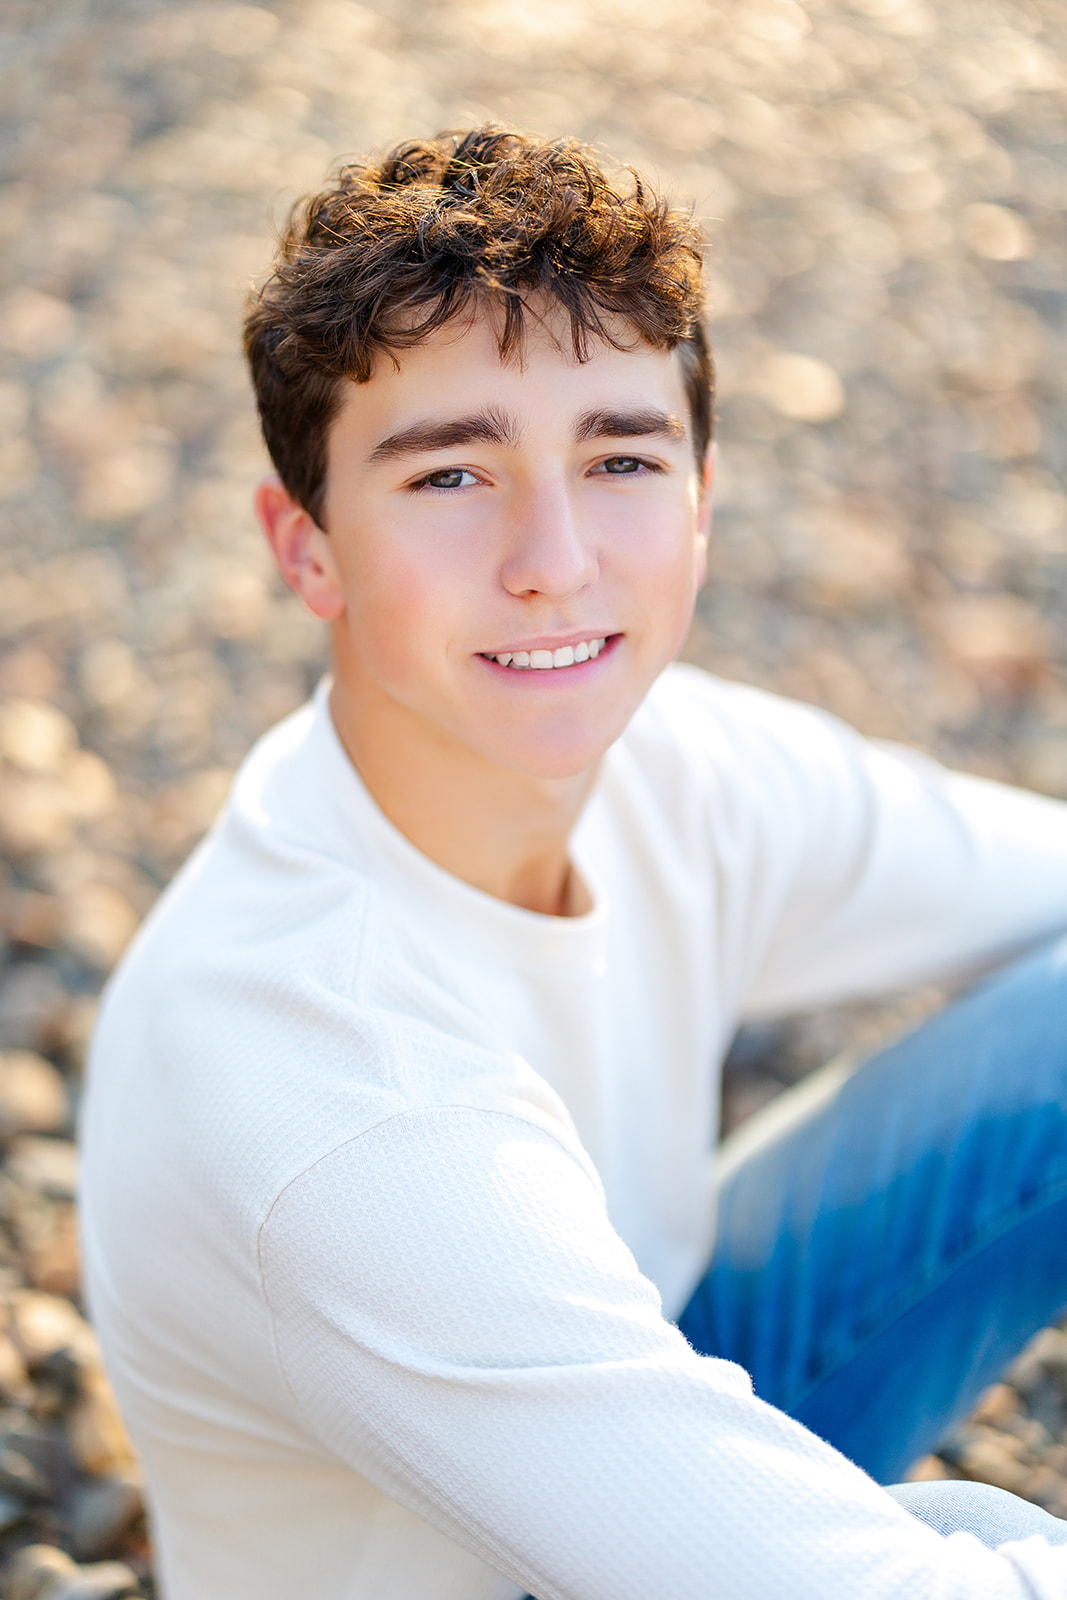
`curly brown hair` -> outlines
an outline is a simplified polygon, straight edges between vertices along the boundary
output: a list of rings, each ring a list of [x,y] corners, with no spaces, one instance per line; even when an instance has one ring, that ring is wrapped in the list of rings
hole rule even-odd
[[[631,168],[625,185],[610,183],[592,149],[573,139],[544,140],[491,124],[399,145],[379,160],[345,166],[332,186],[294,209],[270,278],[251,298],[245,325],[245,343],[266,443],[277,471],[292,497],[319,520],[324,496],[328,428],[342,400],[342,380],[368,381],[377,358],[416,345],[456,316],[490,300],[501,307],[499,346],[502,360],[520,352],[530,301],[551,300],[569,315],[574,358],[586,360],[591,338],[627,348],[618,331],[620,320],[651,346],[680,351],[700,463],[712,433],[713,365],[703,321],[702,239],[690,215],[653,192]]]

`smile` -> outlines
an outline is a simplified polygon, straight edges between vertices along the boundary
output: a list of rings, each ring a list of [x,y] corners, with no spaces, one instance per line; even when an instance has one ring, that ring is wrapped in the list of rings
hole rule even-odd
[[[569,667],[596,659],[605,646],[606,638],[595,638],[553,650],[545,649],[487,654],[486,658],[506,667],[518,670],[549,670]]]

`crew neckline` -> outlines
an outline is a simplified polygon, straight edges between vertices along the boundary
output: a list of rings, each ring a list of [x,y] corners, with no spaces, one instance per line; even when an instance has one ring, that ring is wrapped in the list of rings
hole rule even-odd
[[[478,945],[480,960],[584,979],[604,971],[609,908],[605,891],[582,848],[581,836],[591,811],[601,803],[598,783],[590,796],[571,838],[571,862],[581,877],[592,902],[590,910],[572,918],[538,912],[506,902],[470,884],[433,861],[401,832],[378,805],[344,746],[333,719],[329,701],[332,678],[326,674],[314,691],[312,737],[317,734],[328,764],[346,774],[339,784],[351,797],[343,805],[348,830],[356,826],[372,841],[370,875],[385,888],[385,878],[399,879],[449,939]]]

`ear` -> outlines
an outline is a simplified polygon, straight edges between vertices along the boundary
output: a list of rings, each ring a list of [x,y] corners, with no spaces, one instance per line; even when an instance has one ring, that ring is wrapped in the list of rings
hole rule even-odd
[[[291,590],[298,594],[313,615],[324,621],[335,621],[345,609],[344,596],[336,561],[328,536],[305,509],[292,498],[276,474],[259,483],[252,504],[281,576]]]
[[[697,509],[696,543],[697,549],[697,588],[702,587],[707,575],[707,556],[712,517],[712,495],[717,457],[717,443],[711,440],[705,455]]]

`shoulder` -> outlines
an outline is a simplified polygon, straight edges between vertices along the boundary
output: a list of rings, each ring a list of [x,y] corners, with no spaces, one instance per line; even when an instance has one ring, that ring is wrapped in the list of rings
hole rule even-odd
[[[660,677],[616,747],[620,759],[645,774],[661,772],[664,785],[695,785],[714,798],[715,806],[732,805],[759,810],[762,799],[780,795],[784,786],[796,795],[805,790],[850,786],[865,758],[866,742],[852,729],[824,711],[750,686],[726,681],[691,665],[675,664]]]
[[[636,737],[648,737],[655,729],[682,744],[694,747],[710,745],[724,754],[732,746],[776,745],[799,753],[809,748],[813,738],[820,744],[841,739],[858,740],[860,736],[834,716],[811,705],[789,699],[754,686],[724,680],[700,668],[677,662],[661,675],[630,725]]]

